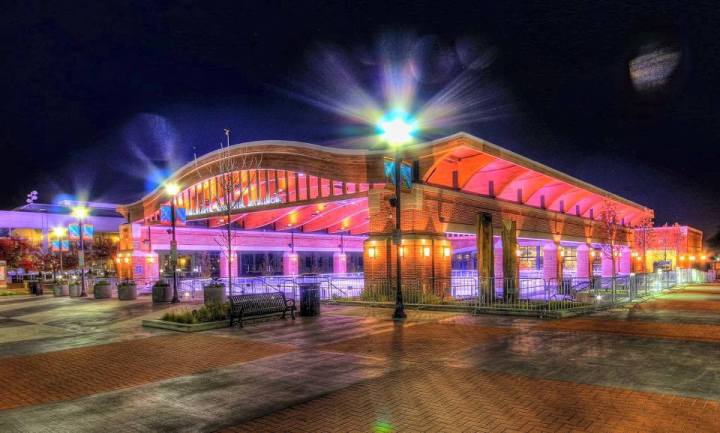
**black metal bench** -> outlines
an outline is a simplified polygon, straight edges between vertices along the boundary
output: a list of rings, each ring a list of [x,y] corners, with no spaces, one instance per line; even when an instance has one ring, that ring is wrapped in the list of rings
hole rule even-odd
[[[289,311],[293,320],[295,319],[295,312],[296,308],[294,299],[286,298],[284,293],[280,292],[269,293],[234,295],[229,297],[230,305],[230,327],[236,318],[241,328],[243,325],[243,319],[250,317],[264,317],[281,314],[283,319]]]

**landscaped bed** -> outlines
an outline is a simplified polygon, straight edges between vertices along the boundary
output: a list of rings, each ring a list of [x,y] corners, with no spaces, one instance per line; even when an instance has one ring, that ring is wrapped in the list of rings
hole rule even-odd
[[[229,306],[225,303],[215,303],[204,305],[197,309],[184,308],[167,312],[158,320],[143,320],[141,325],[148,327],[172,330],[183,332],[194,332],[227,327],[229,326]]]

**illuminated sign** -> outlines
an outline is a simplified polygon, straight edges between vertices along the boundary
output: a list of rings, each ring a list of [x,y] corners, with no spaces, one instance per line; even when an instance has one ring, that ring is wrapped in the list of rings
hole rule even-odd
[[[249,200],[246,205],[242,200],[238,200],[234,203],[231,204],[231,211],[243,210],[244,209],[262,206],[282,203],[282,199],[279,194],[275,194],[268,197],[255,200]],[[224,204],[218,204],[216,201],[206,206],[203,206],[198,209],[191,209],[187,211],[187,216],[199,216],[218,213],[226,212],[227,210]]]
[[[62,251],[69,251],[69,240],[53,240],[51,244],[51,248],[53,252]]]
[[[160,209],[160,220],[161,224],[166,225],[171,225],[171,206],[167,205],[163,205]],[[187,213],[185,208],[181,207],[175,207],[175,222],[177,226],[185,225]]]
[[[400,169],[402,182],[401,186],[404,188],[409,189],[411,188],[412,178],[412,167],[406,163],[402,163]],[[395,186],[395,162],[392,160],[386,160],[384,164],[384,169],[386,181],[391,184]]]
[[[79,225],[77,224],[70,224],[68,227],[68,235],[69,239],[74,240],[79,240],[80,236]],[[94,229],[93,225],[87,224],[83,224],[83,236],[84,240],[92,240],[94,235]]]

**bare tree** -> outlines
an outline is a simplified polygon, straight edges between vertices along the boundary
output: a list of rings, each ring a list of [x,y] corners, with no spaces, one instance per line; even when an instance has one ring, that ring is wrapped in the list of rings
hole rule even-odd
[[[641,250],[642,263],[641,271],[646,273],[647,251],[649,246],[653,244],[655,240],[655,232],[653,229],[653,220],[651,216],[647,215],[642,217],[636,227],[635,234],[636,234],[635,243],[637,247]]]
[[[255,155],[248,152],[246,147],[231,150],[230,139],[230,131],[227,127],[224,131],[226,136],[226,143],[220,145],[213,174],[216,184],[216,205],[218,213],[222,215],[221,221],[224,225],[224,229],[214,241],[225,251],[226,255],[228,274],[228,285],[229,293],[233,295],[233,242],[239,235],[238,231],[232,229],[233,221],[233,215],[245,207],[243,197],[248,193],[252,185],[256,182],[257,170],[261,165],[263,155]],[[242,184],[243,178],[247,179],[246,186]]]
[[[616,259],[619,255],[620,251],[620,246],[618,245],[620,229],[621,226],[615,203],[610,200],[606,199],[603,202],[600,214],[600,222],[602,226],[601,238],[602,242],[602,253],[605,257],[610,259],[612,264],[612,269],[611,273],[612,277],[616,277]]]

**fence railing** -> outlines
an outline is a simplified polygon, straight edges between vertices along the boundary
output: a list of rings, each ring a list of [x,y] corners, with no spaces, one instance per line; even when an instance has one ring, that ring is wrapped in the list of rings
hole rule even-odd
[[[497,278],[478,278],[475,271],[454,272],[450,278],[402,279],[401,283],[404,303],[418,308],[439,305],[477,310],[524,311],[536,311],[590,309],[601,308],[654,295],[677,285],[708,282],[715,276],[695,269],[683,269],[674,271],[606,277],[547,279],[539,277]],[[396,297],[396,283],[394,279],[366,279],[363,273],[323,274],[310,277],[319,287],[321,300],[328,302],[355,302],[374,304],[394,304]],[[216,279],[206,278],[178,278],[178,294],[182,301],[201,301],[203,297],[203,288],[212,282],[225,284],[228,294],[238,294],[282,292],[288,296],[298,300],[300,284],[309,276],[259,276],[255,277],[234,277],[230,285],[227,278]],[[136,279],[139,293],[148,295],[157,279]],[[120,281],[116,278],[101,278],[110,281],[114,288]],[[89,293],[95,280],[87,278],[87,285]],[[163,277],[162,279],[172,285],[172,277]]]

